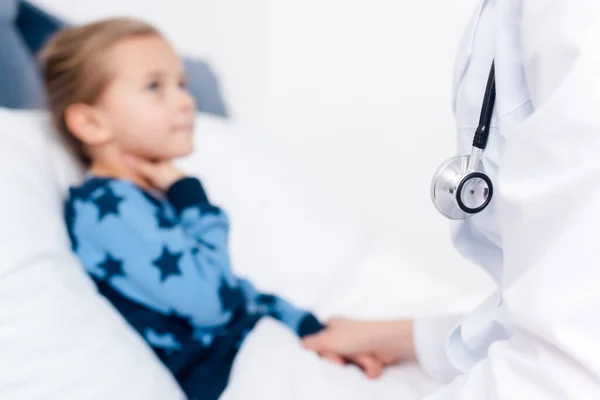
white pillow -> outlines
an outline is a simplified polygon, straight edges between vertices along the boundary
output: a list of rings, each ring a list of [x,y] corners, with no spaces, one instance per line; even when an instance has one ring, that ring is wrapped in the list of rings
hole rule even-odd
[[[62,183],[58,179],[76,178],[78,174],[74,164],[67,156],[50,133],[48,118],[42,113],[0,110],[0,366],[0,399],[34,400],[59,399],[63,400],[150,399],[181,399],[185,397],[174,380],[148,347],[103,298],[96,294],[93,285],[70,251],[62,216]]]

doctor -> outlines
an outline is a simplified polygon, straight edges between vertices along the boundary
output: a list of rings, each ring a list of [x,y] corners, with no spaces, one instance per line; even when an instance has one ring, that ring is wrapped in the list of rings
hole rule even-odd
[[[434,180],[434,200],[439,210],[453,218],[453,238],[458,250],[493,275],[499,290],[469,315],[405,321],[368,322],[335,320],[327,331],[307,339],[304,345],[332,358],[374,354],[384,365],[416,358],[424,370],[447,385],[427,399],[433,400],[600,399],[600,0],[483,0],[462,41],[455,68],[454,107],[458,133],[458,155],[481,155],[481,162],[468,172],[482,172],[490,179],[491,189],[482,178],[464,192],[467,206],[470,194],[492,199],[479,213],[450,212],[459,202],[448,202],[448,188],[459,169],[456,164]],[[493,87],[489,82],[495,82],[496,93],[487,145],[473,152],[473,139],[479,122],[479,134],[486,130],[485,117]]]

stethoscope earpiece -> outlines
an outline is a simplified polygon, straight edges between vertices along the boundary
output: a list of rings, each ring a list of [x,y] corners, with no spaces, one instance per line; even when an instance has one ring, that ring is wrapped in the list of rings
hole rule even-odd
[[[494,63],[492,63],[481,111],[479,124],[474,136],[471,155],[466,155],[454,157],[447,160],[440,166],[434,175],[431,186],[431,197],[434,205],[441,214],[453,220],[468,218],[484,210],[491,202],[494,189],[491,180],[483,171],[481,156],[487,145],[496,93],[495,88],[495,74]]]

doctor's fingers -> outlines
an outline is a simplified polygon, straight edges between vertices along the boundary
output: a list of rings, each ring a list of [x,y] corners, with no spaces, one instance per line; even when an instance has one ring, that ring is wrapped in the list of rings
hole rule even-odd
[[[342,366],[349,364],[353,364],[360,368],[367,377],[374,379],[380,376],[383,372],[385,364],[374,355],[367,354],[363,354],[346,357],[337,354],[324,352],[326,353],[318,353],[322,358],[334,364]]]
[[[379,377],[383,372],[384,364],[378,360],[378,358],[372,355],[368,354],[362,354],[349,357],[350,362],[356,365],[363,370],[364,374],[368,377],[373,379]]]

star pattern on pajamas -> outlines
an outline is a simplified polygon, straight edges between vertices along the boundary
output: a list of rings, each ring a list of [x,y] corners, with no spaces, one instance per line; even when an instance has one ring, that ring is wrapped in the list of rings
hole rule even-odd
[[[221,309],[226,312],[227,311],[232,311],[234,310],[245,302],[244,295],[240,289],[232,287],[222,278],[219,289],[219,296],[221,303]]]
[[[152,264],[156,266],[160,271],[161,276],[160,278],[163,283],[168,277],[181,275],[181,271],[178,264],[183,254],[182,252],[171,252],[167,246],[163,246],[161,254],[158,258],[152,261]]]
[[[107,216],[111,214],[118,216],[119,212],[119,205],[125,198],[115,195],[111,188],[106,188],[103,194],[93,200],[93,203],[97,206],[98,210],[98,220],[101,221]]]
[[[104,271],[104,279],[109,280],[116,276],[126,276],[122,266],[122,261],[114,258],[107,252],[105,260],[98,264],[98,268]]]

